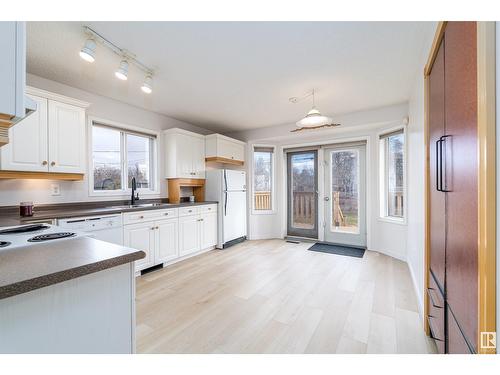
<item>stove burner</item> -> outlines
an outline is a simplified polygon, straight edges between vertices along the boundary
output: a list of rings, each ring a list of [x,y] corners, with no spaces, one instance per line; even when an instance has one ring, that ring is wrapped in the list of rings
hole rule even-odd
[[[29,224],[31,225],[26,225],[0,230],[0,235],[26,233],[35,231],[44,230],[49,228],[49,226],[44,224]]]
[[[28,239],[28,242],[40,242],[70,237],[75,236],[75,233],[69,232],[60,232],[56,233],[52,233],[40,235]]]
[[[11,243],[12,242],[4,241],[0,241],[0,248],[6,247],[10,245]]]

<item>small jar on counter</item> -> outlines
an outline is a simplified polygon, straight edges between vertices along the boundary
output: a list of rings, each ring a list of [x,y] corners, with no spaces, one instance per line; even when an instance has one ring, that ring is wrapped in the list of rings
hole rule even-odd
[[[20,205],[20,216],[25,217],[33,216],[33,202],[21,202]]]

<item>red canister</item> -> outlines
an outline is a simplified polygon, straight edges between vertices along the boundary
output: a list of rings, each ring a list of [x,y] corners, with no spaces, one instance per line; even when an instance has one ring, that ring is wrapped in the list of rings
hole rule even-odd
[[[20,216],[25,217],[34,215],[33,214],[33,202],[21,202],[20,205]]]

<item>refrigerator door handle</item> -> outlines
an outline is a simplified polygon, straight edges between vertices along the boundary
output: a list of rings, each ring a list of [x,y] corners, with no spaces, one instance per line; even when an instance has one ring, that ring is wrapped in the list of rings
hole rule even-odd
[[[228,194],[226,190],[224,193],[225,198],[224,196],[224,216],[227,216],[227,206]]]

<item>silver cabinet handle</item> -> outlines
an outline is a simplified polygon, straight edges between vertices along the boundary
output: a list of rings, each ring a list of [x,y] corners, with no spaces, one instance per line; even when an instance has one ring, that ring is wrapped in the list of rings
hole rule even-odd
[[[324,197],[324,198],[325,201],[329,201],[331,199],[328,197]]]

